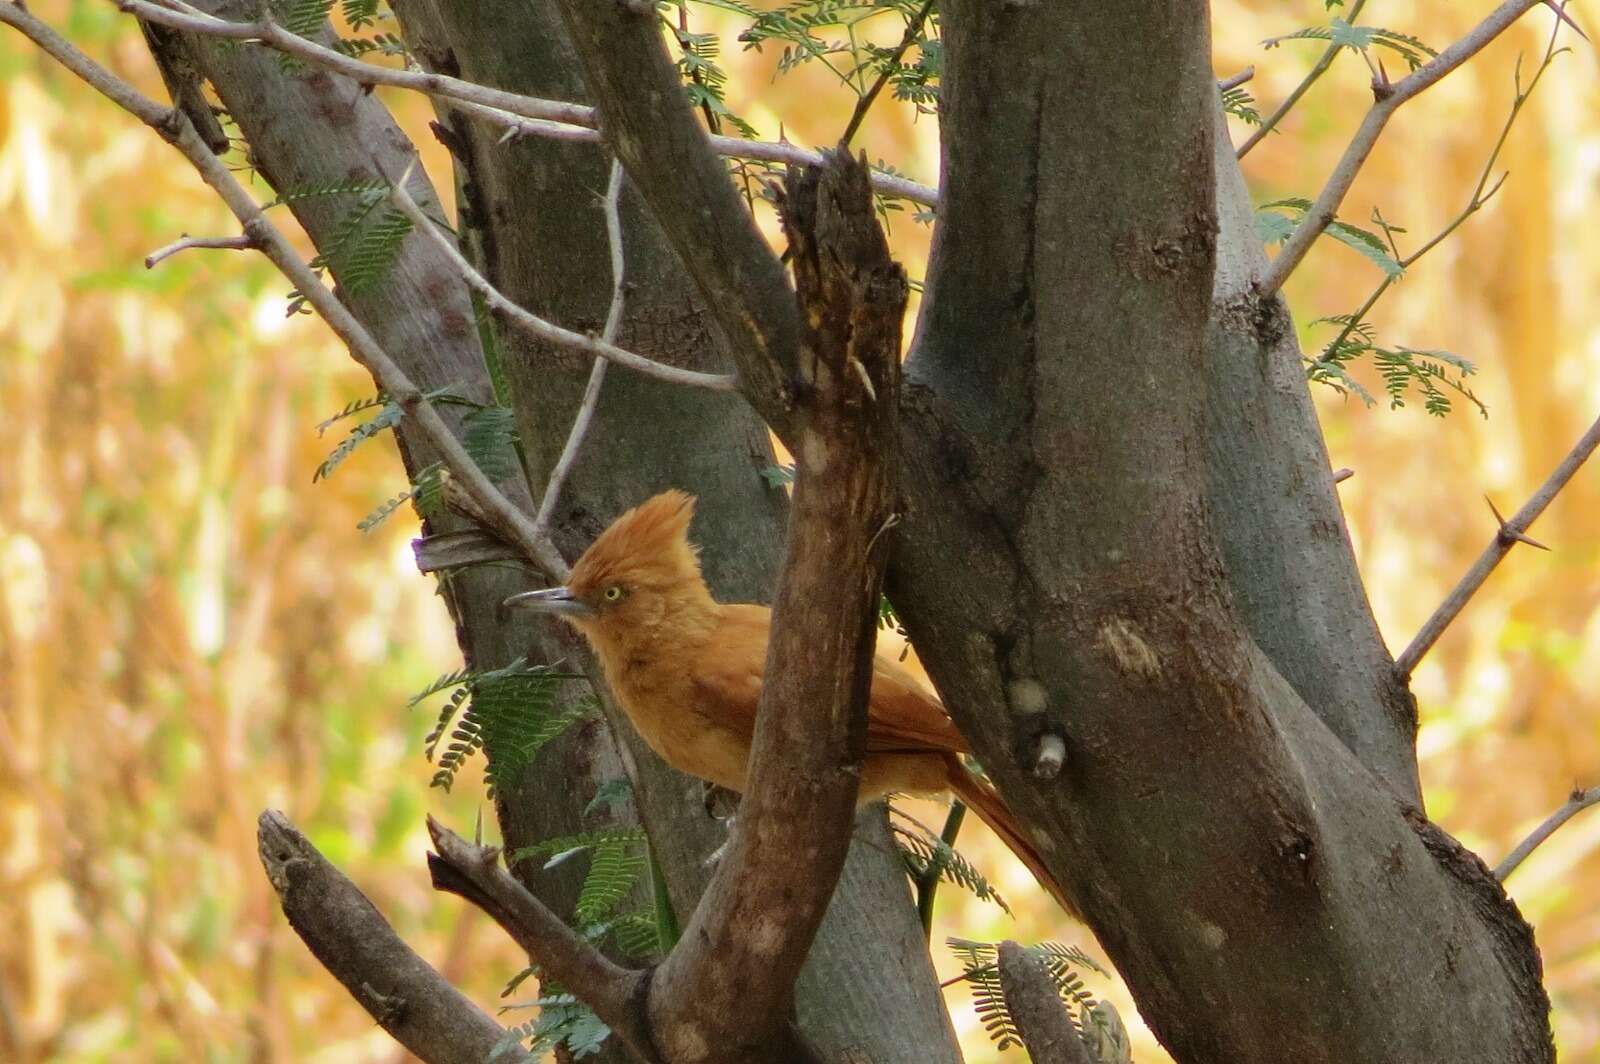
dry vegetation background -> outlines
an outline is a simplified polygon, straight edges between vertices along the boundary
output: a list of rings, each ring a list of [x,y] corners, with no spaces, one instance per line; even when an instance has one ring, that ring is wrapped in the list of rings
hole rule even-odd
[[[9,33],[0,36],[0,817],[0,1060],[398,1061],[401,1055],[286,928],[255,856],[254,817],[265,806],[285,808],[435,963],[486,1004],[522,962],[475,911],[431,893],[421,861],[425,810],[466,828],[483,802],[474,779],[448,797],[432,789],[419,746],[430,720],[406,696],[459,661],[442,607],[409,563],[410,514],[364,536],[355,522],[404,484],[392,447],[366,446],[326,484],[310,476],[331,443],[314,426],[370,386],[315,319],[283,316],[287,285],[258,258],[227,252],[184,253],[147,273],[141,257],[179,235],[237,231],[181,159]],[[1386,341],[1451,350],[1477,361],[1489,418],[1368,408],[1318,389],[1334,464],[1357,471],[1341,490],[1369,588],[1391,647],[1401,647],[1493,533],[1485,493],[1508,512],[1529,494],[1600,409],[1600,69],[1593,48],[1558,59],[1501,157],[1512,177],[1496,201],[1398,285],[1373,316]],[[1516,551],[1417,673],[1421,761],[1431,815],[1493,863],[1576,784],[1600,782],[1600,467],[1585,470],[1532,531],[1555,552]],[[1401,111],[1342,214],[1362,222],[1373,205],[1423,239],[1463,207],[1510,102],[1516,55],[1535,61],[1550,19],[1538,10],[1473,64]],[[1511,881],[1511,891],[1539,933],[1564,1061],[1600,1062],[1600,812],[1558,833]],[[1257,202],[1315,192],[1369,100],[1363,64],[1347,54],[1287,123],[1246,161]],[[1251,89],[1267,110],[1291,89],[1319,51],[1306,42],[1263,53],[1259,40],[1324,18],[1321,1],[1214,3],[1218,75],[1257,65]],[[770,60],[730,48],[734,106],[767,134],[826,144],[840,130],[850,102],[809,74],[770,83]],[[1014,901],[1018,919],[947,893],[935,936],[1081,940],[977,826],[962,843]],[[33,8],[150,95],[162,89],[137,33],[108,3],[35,0]],[[1288,286],[1298,322],[1354,309],[1379,277],[1370,262],[1325,240]],[[858,143],[924,181],[937,172],[933,124],[883,105]],[[1485,4],[1374,2],[1368,18],[1440,46],[1466,29]],[[446,162],[425,132],[427,103],[403,95],[392,100],[441,178]],[[921,274],[928,232],[902,215],[891,234],[914,277]],[[994,1059],[959,990],[953,1012],[974,1061]],[[1143,1064],[1167,1059],[1145,1038],[1135,1056]]]

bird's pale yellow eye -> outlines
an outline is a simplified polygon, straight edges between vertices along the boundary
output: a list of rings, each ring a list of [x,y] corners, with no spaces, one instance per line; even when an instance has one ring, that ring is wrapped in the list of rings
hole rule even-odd
[[[623,588],[619,585],[614,585],[605,589],[603,593],[603,598],[608,602],[616,602],[623,598],[625,593]]]

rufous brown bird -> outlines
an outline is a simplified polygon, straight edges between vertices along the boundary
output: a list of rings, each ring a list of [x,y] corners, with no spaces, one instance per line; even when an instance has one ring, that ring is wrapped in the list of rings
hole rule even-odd
[[[674,489],[655,496],[615,519],[574,565],[567,586],[512,595],[506,605],[553,613],[576,626],[593,646],[616,698],[641,736],[668,763],[683,772],[737,792],[744,792],[772,620],[771,609],[762,605],[717,603],[709,593],[688,535],[695,499]],[[896,662],[880,654],[875,659],[858,802],[864,804],[894,792],[926,794],[950,791],[968,805],[1004,842],[1069,914],[1078,914],[993,787],[966,768],[961,758],[970,748],[937,699]]]

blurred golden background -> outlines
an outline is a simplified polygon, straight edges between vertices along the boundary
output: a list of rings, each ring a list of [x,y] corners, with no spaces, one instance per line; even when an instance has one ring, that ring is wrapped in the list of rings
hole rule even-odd
[[[405,698],[459,659],[443,609],[409,562],[410,513],[364,535],[355,523],[405,485],[392,447],[364,447],[327,483],[310,475],[335,440],[317,438],[316,423],[371,387],[316,319],[283,315],[288,286],[262,259],[233,252],[186,252],[146,272],[142,256],[182,234],[229,235],[237,228],[176,153],[8,31],[0,36],[0,554],[0,1045],[0,1058],[27,1061],[402,1061],[403,1054],[316,964],[285,924],[255,856],[254,818],[263,807],[282,807],[370,894],[406,938],[485,1005],[522,965],[513,946],[463,905],[432,893],[421,861],[425,810],[465,826],[484,803],[474,780],[447,796],[434,789],[419,747],[430,721]],[[1317,392],[1334,464],[1356,471],[1340,488],[1371,596],[1392,648],[1401,648],[1494,533],[1486,493],[1508,514],[1532,492],[1600,410],[1600,67],[1593,47],[1573,39],[1518,122],[1499,161],[1512,176],[1494,201],[1396,285],[1372,316],[1384,342],[1450,350],[1475,361],[1487,420],[1463,404],[1445,420]],[[1432,817],[1494,864],[1576,784],[1600,785],[1600,467],[1585,469],[1532,531],[1553,553],[1515,550],[1416,673],[1422,770]],[[1415,247],[1464,208],[1512,99],[1516,57],[1532,73],[1552,19],[1538,9],[1469,66],[1400,111],[1341,214],[1363,224],[1375,203]],[[1563,1061],[1600,1063],[1600,812],[1559,832],[1509,882],[1539,936]],[[1245,164],[1256,202],[1315,194],[1370,100],[1365,66],[1348,53]],[[1257,67],[1248,89],[1269,112],[1321,53],[1316,41],[1262,51],[1260,40],[1327,19],[1320,0],[1214,3],[1217,75]],[[837,136],[852,101],[811,71],[772,81],[772,55],[745,53],[729,38],[730,104],[767,135],[823,144]],[[942,936],[1091,942],[1062,920],[976,825],[960,844],[1013,901],[1017,919],[947,890],[933,948],[944,975],[959,974]],[[1310,320],[1355,309],[1381,276],[1366,258],[1324,240],[1287,287],[1308,351],[1329,337]],[[151,96],[163,91],[136,29],[110,5],[79,0],[35,0],[31,8]],[[936,178],[935,125],[884,101],[857,142],[922,181]],[[1384,0],[1366,18],[1443,46],[1488,8]],[[426,101],[391,97],[439,180],[447,165],[426,131]],[[914,278],[922,274],[928,231],[898,215],[891,236]],[[974,1063],[997,1059],[959,989],[951,1010]],[[1139,1064],[1168,1059],[1139,1031]],[[1122,990],[1090,984],[1134,1017]]]

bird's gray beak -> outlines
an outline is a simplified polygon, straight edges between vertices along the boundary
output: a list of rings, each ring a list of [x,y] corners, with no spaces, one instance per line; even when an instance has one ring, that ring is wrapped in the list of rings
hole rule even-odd
[[[577,619],[591,619],[595,614],[591,608],[578,599],[565,586],[526,592],[507,597],[503,603],[506,607],[527,609]]]

